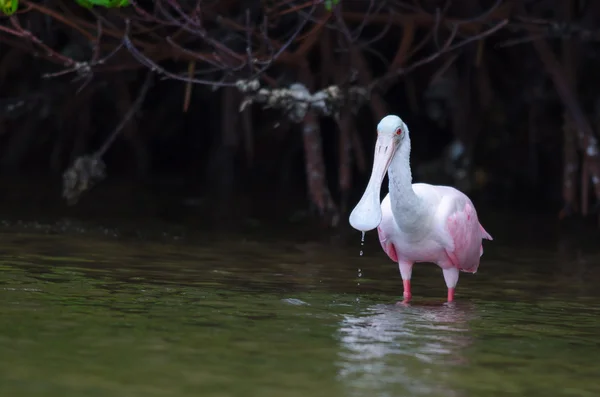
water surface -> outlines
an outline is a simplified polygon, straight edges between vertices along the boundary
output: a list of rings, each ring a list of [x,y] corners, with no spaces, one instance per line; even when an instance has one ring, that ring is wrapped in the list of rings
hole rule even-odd
[[[63,233],[41,233],[11,230],[0,235],[0,358],[0,396],[30,396],[329,396],[600,396],[600,271],[600,255],[592,249],[581,249],[573,240],[550,242],[542,246],[497,242],[487,243],[480,271],[475,275],[461,274],[454,306],[442,304],[447,292],[440,269],[430,264],[417,265],[413,274],[413,303],[407,307],[396,304],[401,296],[401,281],[396,266],[384,256],[373,234],[368,234],[364,257],[359,257],[360,235],[352,246],[335,243],[294,243],[289,237],[252,239],[247,235],[231,235],[226,238],[198,238],[181,241],[171,238],[149,240]]]

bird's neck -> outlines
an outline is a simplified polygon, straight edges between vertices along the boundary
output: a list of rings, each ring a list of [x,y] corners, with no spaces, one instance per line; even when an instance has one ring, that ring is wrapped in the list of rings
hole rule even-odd
[[[393,159],[388,170],[389,184],[389,193],[393,215],[401,230],[409,232],[419,228],[423,225],[424,218],[428,212],[428,208],[426,202],[415,193],[412,186],[412,177],[410,165],[410,154],[411,146],[408,134],[404,139]]]

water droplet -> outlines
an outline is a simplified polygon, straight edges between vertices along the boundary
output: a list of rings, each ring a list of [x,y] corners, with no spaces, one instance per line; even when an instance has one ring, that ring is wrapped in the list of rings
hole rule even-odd
[[[360,256],[363,256],[363,251],[362,247],[364,246],[365,234],[365,233],[363,230],[361,240],[361,245]],[[359,278],[362,277],[362,272],[360,268],[358,270],[358,276]],[[360,283],[357,283],[357,286],[360,286]]]
[[[365,232],[363,230],[361,240],[361,247],[365,246],[364,245],[365,236]],[[362,256],[363,256],[363,249],[361,248],[359,255]]]

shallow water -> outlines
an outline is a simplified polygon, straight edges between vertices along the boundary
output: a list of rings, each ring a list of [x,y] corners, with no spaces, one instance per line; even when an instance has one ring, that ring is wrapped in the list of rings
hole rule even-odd
[[[576,240],[545,242],[545,246],[517,244],[518,238],[499,238],[486,245],[480,271],[475,275],[461,274],[454,305],[442,304],[446,293],[441,271],[432,264],[417,265],[413,274],[413,303],[407,307],[396,304],[402,293],[397,267],[385,257],[371,232],[363,248],[358,234],[354,245],[327,243],[293,243],[284,237],[253,241],[247,236],[230,236],[226,239],[195,238],[192,243],[167,239],[151,241],[94,236],[26,232],[21,230],[0,234],[0,396],[284,396],[600,396],[600,283],[600,255],[591,248],[580,248]]]

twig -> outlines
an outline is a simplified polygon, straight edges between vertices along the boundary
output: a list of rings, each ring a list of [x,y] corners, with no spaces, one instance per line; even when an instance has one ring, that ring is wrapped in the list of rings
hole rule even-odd
[[[93,42],[93,52],[92,59],[88,62],[75,62],[73,66],[62,71],[53,73],[47,73],[42,75],[43,78],[49,78],[56,77],[75,72],[78,74],[80,78],[85,78],[84,83],[78,88],[77,93],[81,92],[92,80],[94,74],[93,69],[98,66],[103,65],[111,58],[120,51],[123,46],[122,42],[114,48],[108,55],[100,59],[101,49],[100,47],[102,35],[102,24],[99,19],[97,22],[97,34],[96,38]]]
[[[45,51],[48,57],[57,59],[61,63],[66,66],[70,66],[76,63],[74,60],[59,53],[54,50],[45,44],[35,35],[28,30],[22,28],[16,15],[14,15],[9,18],[10,22],[14,29],[11,29],[7,27],[0,25],[0,31],[3,31],[12,35],[26,39],[40,47]]]
[[[456,50],[470,43],[484,38],[498,31],[508,24],[508,20],[505,19],[492,27],[474,36],[469,37],[455,44],[451,45],[451,39],[453,39],[457,30],[455,26],[454,34],[452,34],[443,47],[438,51],[416,62],[405,68],[400,68],[390,72],[385,75],[371,84],[370,89],[374,89],[383,84],[390,84],[391,81],[395,81],[397,78],[410,72],[422,66],[435,60],[442,55]]]

